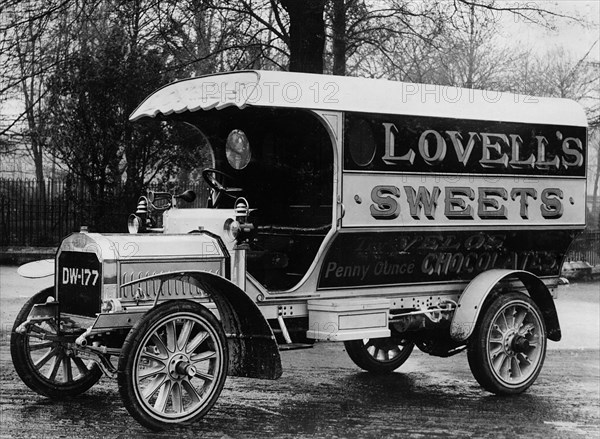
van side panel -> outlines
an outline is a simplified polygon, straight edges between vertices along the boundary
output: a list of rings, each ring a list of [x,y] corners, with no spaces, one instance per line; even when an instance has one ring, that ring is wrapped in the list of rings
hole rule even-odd
[[[431,283],[468,282],[481,273],[491,269],[524,270],[542,278],[558,277],[564,257],[572,240],[585,227],[586,161],[586,127],[362,113],[346,113],[342,165],[342,201],[345,211],[340,232],[330,246],[320,269],[318,290]]]

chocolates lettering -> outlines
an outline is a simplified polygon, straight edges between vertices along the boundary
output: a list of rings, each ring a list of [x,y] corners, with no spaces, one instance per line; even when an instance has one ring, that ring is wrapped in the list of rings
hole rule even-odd
[[[521,270],[536,271],[542,270],[547,271],[554,270],[557,266],[557,259],[555,254],[551,252],[535,252],[531,251],[519,252],[501,252],[486,251],[482,252],[459,252],[455,253],[447,252],[430,253],[426,255],[421,264],[421,272],[427,276],[435,275],[439,276],[454,275],[459,275],[467,273],[479,273],[494,268],[517,269]]]

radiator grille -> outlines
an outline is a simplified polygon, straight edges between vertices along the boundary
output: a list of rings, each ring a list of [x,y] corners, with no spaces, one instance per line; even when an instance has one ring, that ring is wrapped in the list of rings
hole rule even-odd
[[[102,280],[102,267],[95,253],[63,251],[59,257],[57,278],[58,298],[61,312],[93,317],[100,312]]]

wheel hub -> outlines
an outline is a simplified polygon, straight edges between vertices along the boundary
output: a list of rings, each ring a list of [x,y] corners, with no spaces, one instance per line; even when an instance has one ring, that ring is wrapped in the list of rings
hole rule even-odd
[[[531,347],[529,340],[525,336],[521,334],[515,329],[507,330],[503,335],[503,339],[502,344],[504,352],[508,355],[511,356],[528,351]]]
[[[195,368],[186,354],[179,353],[172,356],[168,364],[168,368],[169,374],[173,380],[179,380],[194,377],[197,372],[196,366]]]
[[[530,349],[530,344],[528,339],[522,335],[518,334],[517,335],[513,337],[511,345],[512,349],[515,353],[520,353],[525,352]]]

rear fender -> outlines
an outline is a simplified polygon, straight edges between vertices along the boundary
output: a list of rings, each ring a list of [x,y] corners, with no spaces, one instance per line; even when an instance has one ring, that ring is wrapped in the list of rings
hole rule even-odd
[[[163,280],[175,279],[196,286],[206,293],[216,305],[221,323],[228,339],[229,355],[229,375],[254,378],[269,379],[278,379],[282,373],[282,369],[278,346],[270,326],[254,302],[238,287],[226,279],[212,273],[201,271],[186,271],[165,273],[144,278],[130,284],[156,279]]]
[[[460,342],[466,341],[473,331],[477,322],[485,301],[490,294],[499,283],[506,280],[516,280],[520,281],[531,298],[538,306],[543,314],[547,330],[547,336],[550,340],[557,341],[561,340],[561,331],[555,306],[550,292],[544,283],[535,275],[526,271],[516,270],[494,269],[480,274],[472,280],[463,292],[459,300],[458,305],[453,317],[450,329],[450,334],[453,340]]]

